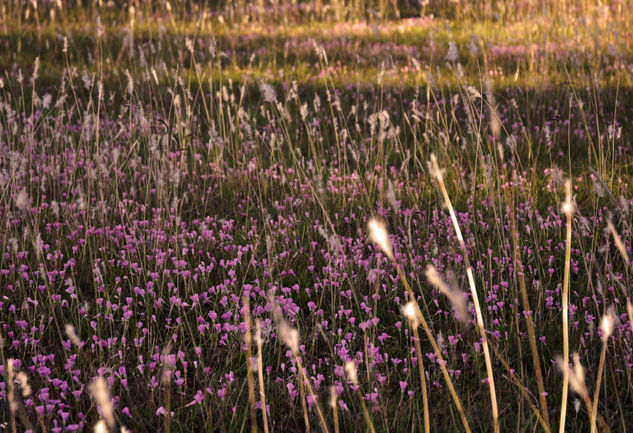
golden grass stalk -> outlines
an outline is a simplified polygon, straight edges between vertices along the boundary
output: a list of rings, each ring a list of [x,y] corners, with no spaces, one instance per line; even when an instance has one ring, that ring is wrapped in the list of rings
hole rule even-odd
[[[300,391],[301,402],[304,420],[306,433],[308,433],[311,431],[309,418],[308,414],[306,397],[305,392],[305,387],[303,381],[303,375],[301,372],[298,376],[298,383]]]
[[[7,386],[8,390],[7,395],[9,405],[11,422],[12,429],[12,433],[16,433],[17,431],[16,419],[15,415],[17,408],[17,403],[15,399],[14,382],[14,359],[11,358],[7,360],[6,377]]]
[[[255,382],[253,374],[252,355],[252,339],[251,326],[250,305],[250,301],[247,294],[243,296],[244,313],[244,319],[246,324],[246,328],[244,338],[246,345],[246,357],[247,377],[248,389],[249,409],[251,425],[251,433],[257,433],[257,426],[255,398]]]
[[[569,366],[569,346],[568,323],[568,297],[570,274],[571,248],[571,224],[574,207],[572,201],[571,184],[571,180],[567,180],[565,184],[566,199],[562,206],[562,210],[566,217],[566,242],[563,289],[562,295],[563,347],[563,362],[565,366]],[[569,380],[569,368],[563,369],[563,383],[559,429],[559,433],[564,433],[567,407]]]
[[[432,346],[445,381],[450,394],[457,409],[462,423],[466,432],[470,433],[471,431],[468,420],[465,414],[463,407],[454,387],[440,349],[432,332],[418,305],[415,295],[401,267],[396,263],[386,229],[384,223],[378,224],[373,224],[372,221],[379,221],[373,218],[369,220],[368,226],[370,237],[385,253],[389,257],[399,276],[412,302],[419,321],[425,332]],[[381,244],[375,240],[387,240]]]
[[[95,424],[93,429],[94,433],[108,433],[107,427],[105,421],[102,419]]]
[[[312,399],[313,399],[319,421],[323,432],[328,433],[329,431],[325,418],[320,405],[310,383],[310,382],[305,373],[303,368],[301,359],[298,354],[294,354],[295,359],[297,363],[298,368],[301,373],[302,382],[305,381],[305,384]]]
[[[273,305],[273,313],[278,324],[279,334],[290,349],[297,366],[299,373],[299,386],[302,402],[306,431],[310,431],[310,427],[307,409],[305,390],[307,386],[308,393],[313,400],[321,427],[324,433],[329,433],[323,412],[307,376],[304,371],[301,359],[299,356],[299,333],[297,329],[290,327],[281,315],[279,308],[271,296],[271,302]]]
[[[510,378],[514,381],[521,393],[528,403],[532,411],[542,426],[545,433],[551,433],[551,428],[542,415],[531,399],[532,398],[530,394],[526,388],[521,382],[514,371],[503,357],[496,347],[493,342],[489,341],[489,344],[495,354],[495,355],[507,372]]]
[[[428,399],[426,379],[419,334],[418,330],[419,322],[415,309],[415,301],[412,300],[403,307],[403,313],[408,320],[414,334],[414,341],[418,363],[418,367],[420,378],[422,391],[423,403],[424,429],[425,433],[430,433],[430,424],[428,404]]]
[[[357,388],[356,393],[359,399],[364,417],[370,432],[375,433],[374,425],[363,398],[358,380],[357,373],[357,369],[354,361],[348,361],[345,365],[345,370],[349,379],[353,384]]]
[[[262,413],[264,428],[264,432],[268,433],[267,409],[266,402],[264,383],[263,372],[263,361],[262,346],[261,327],[261,323],[260,319],[256,319],[256,335],[255,337],[258,351],[257,364],[259,384],[260,402],[262,409]]]
[[[338,416],[337,405],[337,394],[335,389],[333,385],[330,388],[330,407],[331,407],[333,411],[334,423],[335,433],[340,433]]]
[[[491,360],[488,345],[488,341],[485,332],[485,328],[477,293],[472,267],[470,263],[468,252],[451,202],[443,180],[443,174],[438,165],[435,155],[431,154],[430,168],[432,176],[436,178],[440,187],[445,203],[449,211],[450,215],[459,243],[466,266],[466,272],[476,313],[476,321],[481,337],[490,389],[490,396],[491,400],[494,429],[494,433],[499,433],[500,429],[495,386]]]
[[[166,409],[164,425],[164,430],[166,433],[170,433],[171,429],[171,383],[172,367],[168,361],[168,357],[171,351],[172,344],[171,340],[167,345],[162,351],[163,359],[163,368],[161,382],[163,388],[163,392],[165,396],[165,409]]]
[[[612,223],[610,217],[607,221],[608,228],[612,235],[614,239],[616,246],[618,249],[628,268],[630,266],[630,262],[629,257],[624,244]]]
[[[273,311],[278,322],[279,334],[284,342],[290,349],[294,359],[297,361],[298,359],[299,335],[297,330],[289,326],[281,316],[281,313],[277,311],[275,304],[273,304]],[[303,382],[303,371],[299,362],[297,366],[299,372],[298,377],[298,382],[305,427],[305,431],[309,433],[311,429],[308,415],[307,406],[304,383]]]
[[[596,425],[597,409],[600,390],[606,355],[608,340],[614,328],[614,314],[611,309],[602,319],[601,325],[602,335],[602,348],[599,363],[598,372],[594,394],[591,415],[590,421],[591,423],[591,433],[596,433]]]

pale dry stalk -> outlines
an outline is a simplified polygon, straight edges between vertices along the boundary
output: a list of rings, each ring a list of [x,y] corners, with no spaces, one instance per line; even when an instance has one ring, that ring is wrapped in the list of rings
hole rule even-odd
[[[566,244],[565,253],[564,276],[562,298],[563,344],[563,362],[566,366],[569,365],[569,346],[568,323],[569,308],[568,305],[568,297],[570,274],[571,248],[571,225],[573,212],[573,208],[571,188],[571,181],[567,180],[565,184],[566,195],[566,199],[561,209],[566,216]],[[569,380],[569,371],[567,368],[563,370],[563,383],[559,429],[559,433],[564,433],[566,417]]]
[[[264,433],[268,433],[267,409],[266,402],[264,383],[263,372],[263,361],[262,346],[261,327],[261,323],[260,319],[256,319],[256,336],[255,336],[258,352],[257,364],[259,384],[260,402],[262,409],[262,413],[264,428]]]
[[[250,305],[250,301],[247,294],[243,296],[244,313],[244,319],[246,324],[246,328],[244,338],[246,345],[246,358],[248,391],[249,407],[251,426],[251,433],[257,433],[257,428],[255,396],[255,380],[253,375],[252,354],[252,339],[251,326]]]

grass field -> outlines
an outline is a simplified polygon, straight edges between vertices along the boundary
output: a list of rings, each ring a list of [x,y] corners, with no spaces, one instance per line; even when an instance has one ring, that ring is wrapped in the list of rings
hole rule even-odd
[[[151,2],[5,0],[0,9],[0,432],[361,432],[627,432],[633,424],[633,278],[630,258],[633,254],[633,1],[465,1],[362,0]]]

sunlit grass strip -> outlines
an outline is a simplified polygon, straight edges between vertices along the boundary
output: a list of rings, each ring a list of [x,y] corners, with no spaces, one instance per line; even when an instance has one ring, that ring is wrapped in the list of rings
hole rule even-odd
[[[563,362],[566,367],[569,365],[569,346],[568,323],[568,297],[570,274],[571,248],[571,225],[574,208],[572,201],[571,184],[571,180],[567,180],[565,184],[566,199],[562,206],[562,211],[566,216],[566,240],[565,257],[564,274],[562,298],[563,344]],[[563,382],[561,406],[561,411],[559,427],[559,433],[564,433],[566,417],[568,393],[569,381],[569,368],[563,368]]]
[[[302,363],[301,359],[298,355],[298,351],[293,353],[298,369],[300,373],[300,379],[302,383],[305,382],[305,386],[307,387],[308,393],[311,397],[314,403],[319,421],[323,432],[327,433],[329,432],[325,418],[319,403],[310,383],[305,373]]]
[[[412,302],[419,320],[432,346],[451,396],[460,416],[464,428],[467,433],[471,433],[471,429],[460,399],[455,389],[448,371],[440,349],[434,336],[429,326],[420,309],[413,291],[404,272],[395,260],[391,243],[384,223],[375,218],[371,218],[368,223],[369,235],[370,239],[377,245],[390,260],[395,268]]]
[[[430,158],[430,165],[431,175],[438,181],[445,203],[448,208],[459,243],[466,266],[466,272],[476,313],[477,323],[481,337],[490,389],[490,394],[494,427],[494,432],[499,433],[500,429],[496,393],[491,361],[484,324],[475,284],[474,276],[467,249],[451,202],[443,180],[443,175],[438,165],[435,155],[431,153]]]
[[[536,417],[546,433],[550,433],[552,428],[532,401],[532,397],[526,388],[517,376],[514,370],[510,366],[493,343],[489,340],[489,344],[495,354],[496,357],[500,362],[509,376],[514,382],[523,396],[525,398],[533,413]]]

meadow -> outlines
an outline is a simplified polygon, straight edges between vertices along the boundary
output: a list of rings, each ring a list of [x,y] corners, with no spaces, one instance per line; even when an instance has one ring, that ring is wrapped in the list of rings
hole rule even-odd
[[[414,432],[626,432],[633,423],[633,302],[631,266],[633,227],[633,1],[314,0],[204,1],[6,0],[0,4],[0,432]]]

